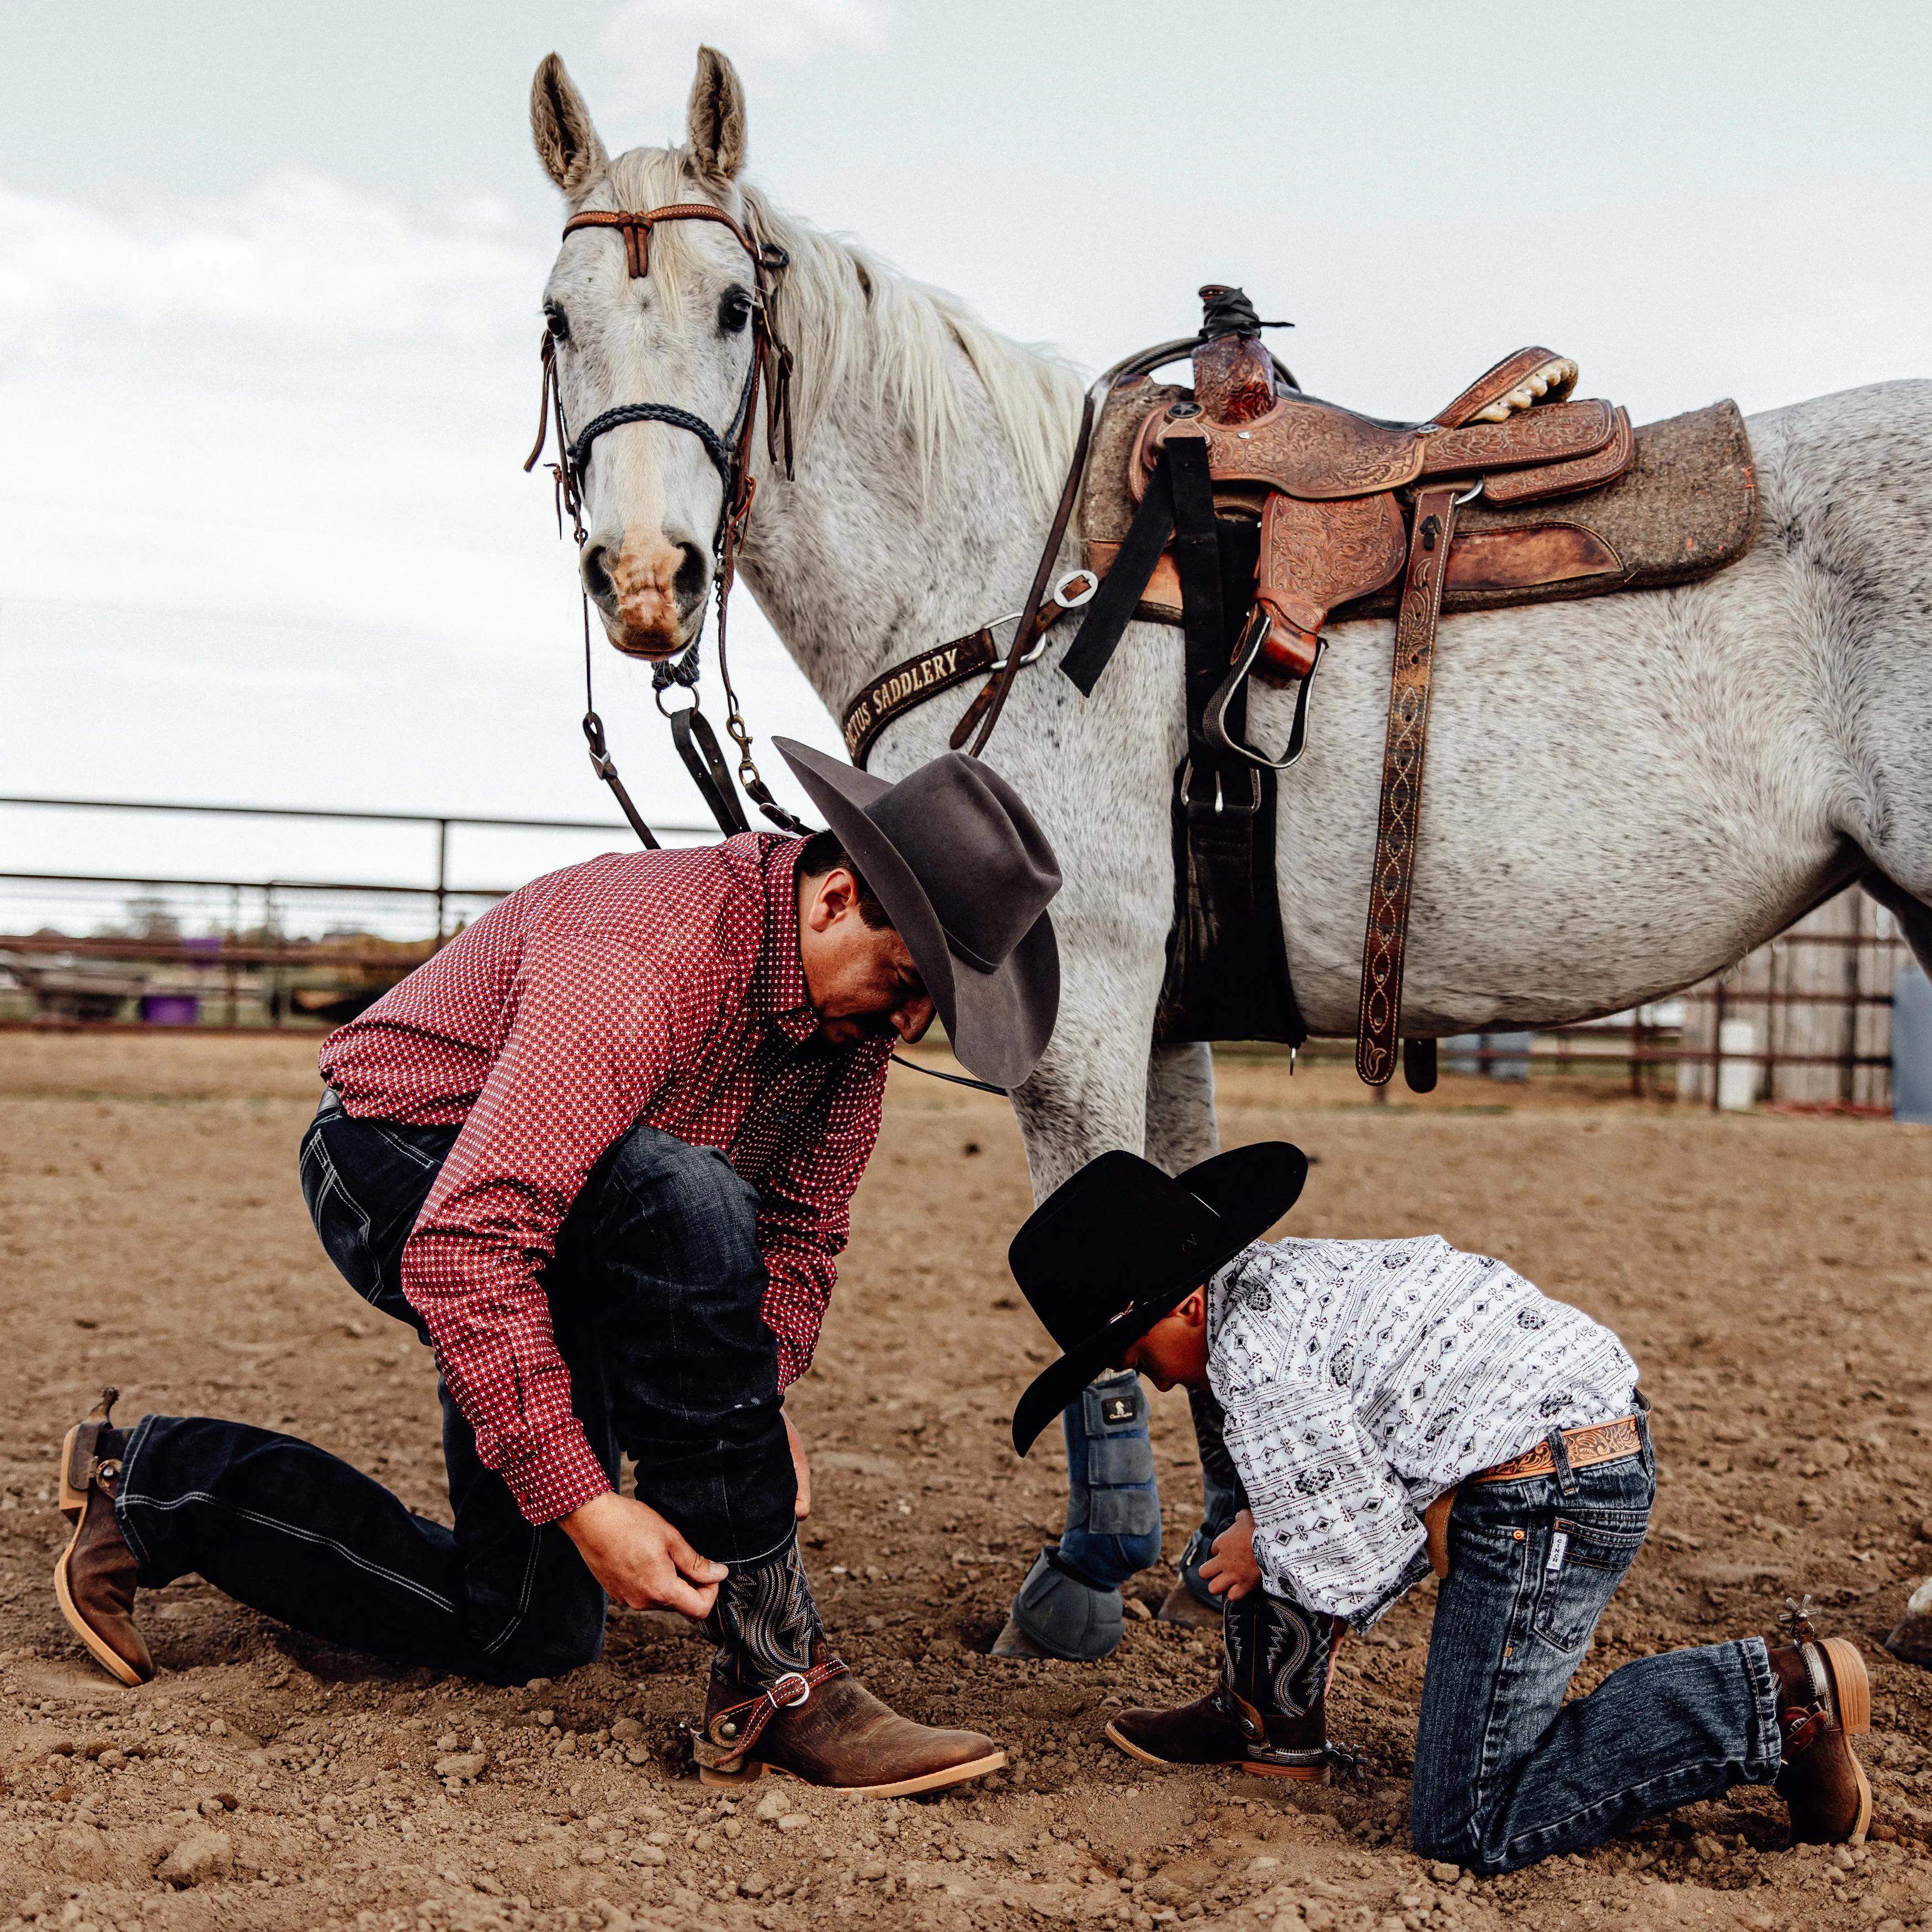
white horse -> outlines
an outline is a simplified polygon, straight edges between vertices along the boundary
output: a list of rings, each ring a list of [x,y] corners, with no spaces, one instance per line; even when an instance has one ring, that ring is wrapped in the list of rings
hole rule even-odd
[[[1408,1035],[1560,1023],[1622,1010],[1681,988],[1736,959],[1844,883],[1858,879],[1896,913],[1922,960],[1932,958],[1932,383],[1905,381],[1811,400],[1751,418],[1762,531],[1744,562],[1702,584],[1442,620],[1402,1018]],[[918,649],[967,633],[1022,600],[1071,448],[1083,385],[1072,372],[986,329],[956,302],[780,212],[744,178],[745,104],[730,64],[702,51],[684,146],[607,155],[581,98],[554,56],[538,71],[532,110],[538,152],[572,213],[710,202],[790,256],[772,298],[778,332],[797,352],[796,481],[764,461],[741,567],[780,637],[835,716],[867,679]],[[1017,683],[988,754],[1032,805],[1060,856],[1066,884],[1054,908],[1064,975],[1058,1028],[1047,1056],[1013,1100],[1039,1193],[1104,1149],[1133,1148],[1173,1170],[1216,1146],[1208,1050],[1150,1046],[1173,901],[1168,795],[1186,742],[1180,632],[1137,623],[1090,699],[1054,669],[1077,630],[1064,620]],[[592,230],[565,239],[544,292],[568,418],[580,426],[615,404],[656,400],[729,424],[746,378],[748,262],[727,228],[689,221],[655,230],[646,278],[632,280],[620,236]],[[1316,1033],[1353,1034],[1391,656],[1388,622],[1333,626],[1307,752],[1280,785],[1280,894],[1295,994]],[[590,463],[582,575],[613,644],[635,656],[662,657],[699,634],[722,483],[695,436],[652,422],[605,434]],[[893,777],[943,750],[970,686],[917,708],[884,733],[869,766]],[[1252,736],[1277,744],[1287,735],[1282,700],[1259,693]]]

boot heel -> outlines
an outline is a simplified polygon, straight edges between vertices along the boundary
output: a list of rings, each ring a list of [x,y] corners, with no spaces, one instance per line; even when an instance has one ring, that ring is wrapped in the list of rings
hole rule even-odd
[[[1246,1760],[1239,1767],[1246,1774],[1307,1782],[1326,1786],[1331,1783],[1330,1768],[1327,1765],[1310,1767],[1278,1766]]]
[[[1853,1643],[1841,1638],[1826,1638],[1820,1642],[1832,1680],[1839,1724],[1846,1736],[1868,1734],[1870,1728],[1870,1694],[1868,1674],[1862,1655]]]
[[[732,1786],[746,1784],[754,1780],[763,1774],[764,1766],[758,1760],[747,1760],[736,1771],[707,1766],[700,1767],[700,1784],[712,1786]]]

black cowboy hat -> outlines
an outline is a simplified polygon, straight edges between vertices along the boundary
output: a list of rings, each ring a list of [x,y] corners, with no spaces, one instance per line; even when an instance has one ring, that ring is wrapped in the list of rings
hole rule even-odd
[[[1062,883],[1058,862],[1046,838],[1018,794],[990,766],[963,754],[946,753],[891,783],[796,742],[775,736],[773,741],[882,904],[913,957],[958,1059],[979,1077],[1008,1088],[1028,1078],[1051,1038],[1058,1010],[1060,979],[1057,943],[1045,909]]]
[[[1015,1449],[1024,1456],[1042,1428],[1102,1370],[1117,1364],[1125,1350],[1290,1209],[1306,1177],[1307,1158],[1291,1143],[1273,1142],[1239,1147],[1173,1176],[1126,1150],[1108,1151],[1088,1163],[1040,1204],[1016,1235],[1009,1249],[1010,1268],[1029,1303],[1064,1352],[1023,1394],[1013,1414]]]

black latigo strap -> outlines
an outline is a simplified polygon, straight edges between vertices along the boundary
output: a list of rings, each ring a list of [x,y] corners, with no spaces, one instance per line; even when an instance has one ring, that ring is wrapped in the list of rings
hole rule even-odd
[[[1123,543],[1089,608],[1078,637],[1062,659],[1058,668],[1088,697],[1106,668],[1174,530],[1174,508],[1167,466],[1164,460],[1158,464]]]
[[[873,743],[889,724],[926,699],[989,670],[1000,656],[990,628],[984,628],[968,636],[954,639],[892,665],[868,682],[846,707],[841,727],[851,762],[862,770]]]
[[[814,1691],[836,1678],[849,1674],[848,1665],[836,1657],[827,1657],[802,1670],[785,1672],[748,1698],[727,1706],[711,1715],[702,1734],[692,1736],[692,1751],[700,1764],[714,1770],[735,1765],[752,1750],[765,1729],[781,1710],[800,1708],[808,1701]]]

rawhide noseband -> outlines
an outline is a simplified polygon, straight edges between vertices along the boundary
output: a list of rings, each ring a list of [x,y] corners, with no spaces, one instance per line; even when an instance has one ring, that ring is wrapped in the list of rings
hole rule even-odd
[[[555,338],[547,327],[541,345],[542,376],[538,440],[524,466],[527,472],[541,460],[554,425],[558,457],[549,466],[555,479],[560,530],[567,510],[580,550],[588,537],[581,520],[586,472],[598,437],[625,424],[658,422],[694,436],[719,472],[723,497],[711,544],[718,606],[718,657],[727,703],[727,729],[738,748],[737,782],[770,820],[790,832],[808,830],[772,796],[751,756],[751,740],[731,685],[726,650],[728,600],[756,488],[751,458],[760,381],[764,384],[768,455],[791,477],[794,456],[790,389],[794,358],[770,326],[771,278],[789,265],[787,253],[775,243],[758,242],[726,210],[707,203],[675,203],[645,211],[588,211],[571,218],[562,234],[604,228],[621,235],[631,279],[647,275],[651,231],[659,223],[682,220],[713,221],[728,229],[752,263],[752,356],[735,415],[722,433],[698,414],[669,403],[620,404],[598,414],[572,440],[563,411]],[[655,665],[652,686],[682,758],[725,836],[749,830],[711,728],[698,709],[698,644],[696,640],[680,655]],[[647,848],[658,844],[620,782],[593,701],[587,590],[583,596],[586,706],[583,724],[594,770],[610,788],[629,823]],[[674,683],[692,692],[691,706],[668,710],[662,695]]]

